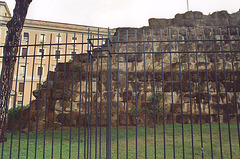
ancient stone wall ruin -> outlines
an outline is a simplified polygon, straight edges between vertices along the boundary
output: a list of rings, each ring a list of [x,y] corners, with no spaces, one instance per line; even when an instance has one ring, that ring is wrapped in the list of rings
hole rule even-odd
[[[166,123],[178,122],[189,123],[192,115],[194,123],[199,123],[201,113],[201,123],[211,122],[226,122],[229,116],[231,122],[235,122],[237,114],[239,111],[238,106],[240,102],[240,56],[239,52],[240,48],[239,33],[236,27],[240,26],[239,12],[232,14],[223,11],[214,13],[208,16],[198,12],[188,12],[184,14],[179,14],[173,19],[149,19],[149,27],[137,28],[118,28],[113,36],[112,53],[118,53],[112,55],[112,125],[116,125],[119,120],[119,125],[126,125],[126,113],[128,110],[129,116],[129,125],[136,125],[136,110],[138,110],[138,125],[143,124],[145,113],[145,108],[151,110],[154,103],[153,97],[155,89],[155,94],[161,94],[164,100],[155,102],[155,106],[161,109],[157,114],[156,123],[162,124],[164,118]],[[48,81],[45,81],[40,91],[35,91],[35,95],[38,100],[31,101],[31,111],[30,115],[33,131],[34,129],[38,112],[39,120],[39,130],[43,130],[45,121],[45,112],[47,111],[46,121],[48,127],[52,127],[54,119],[55,126],[60,125],[61,121],[67,126],[71,125],[75,126],[79,125],[106,125],[107,85],[107,58],[101,57],[101,52],[95,52],[92,67],[88,67],[90,63],[91,58],[87,58],[87,54],[76,56],[74,62],[64,63],[59,63],[56,71],[48,73]],[[148,112],[148,124],[151,125],[154,121],[152,112]],[[28,119],[29,108],[24,111],[24,118]]]
[[[240,67],[239,41],[229,42],[228,30],[223,28],[221,37],[219,28],[210,29],[206,27],[204,31],[197,28],[188,28],[187,33],[184,27],[178,30],[180,31],[166,29],[162,30],[154,28],[153,30],[144,28],[145,34],[145,39],[149,40],[153,39],[160,42],[138,43],[136,46],[135,43],[128,44],[128,52],[134,52],[136,47],[137,52],[155,52],[154,56],[151,54],[145,54],[145,68],[147,80],[147,99],[149,99],[154,91],[154,83],[156,92],[160,92],[164,94],[164,106],[167,113],[166,122],[169,123],[173,122],[172,117],[172,113],[174,113],[174,122],[181,122],[183,113],[184,124],[190,122],[192,112],[194,123],[200,123],[200,113],[202,118],[202,123],[209,122],[209,112],[210,112],[212,122],[218,122],[218,109],[220,112],[220,122],[228,122],[228,114],[230,114],[230,121],[236,121],[236,113],[238,109],[236,107],[239,103],[240,88],[238,84],[239,80],[239,65]],[[137,55],[137,83],[138,89],[137,94],[138,102],[144,107],[144,53]],[[129,90],[132,94],[133,98],[131,103],[135,106],[135,55],[129,55],[128,60]],[[120,55],[120,69],[122,72],[119,77],[126,77],[126,55]],[[134,41],[135,33],[135,29],[128,29],[129,41]],[[120,44],[119,48],[115,48],[115,52],[126,52],[126,44]],[[143,36],[143,29],[137,29],[137,40],[141,40]],[[237,39],[240,37],[236,33],[236,29],[231,30],[231,39]],[[123,36],[119,39],[126,38],[126,29],[119,29],[118,33]],[[204,39],[207,41],[195,41]],[[113,63],[117,64],[117,58]],[[186,40],[187,37],[188,41],[178,41],[181,40]],[[212,39],[220,41],[213,42]],[[236,83],[233,83],[235,77]],[[154,62],[154,71],[153,68],[153,60]],[[112,69],[117,69],[116,66]],[[233,50],[231,52],[226,50]],[[234,95],[234,88],[236,92]],[[155,75],[155,81],[153,78]]]

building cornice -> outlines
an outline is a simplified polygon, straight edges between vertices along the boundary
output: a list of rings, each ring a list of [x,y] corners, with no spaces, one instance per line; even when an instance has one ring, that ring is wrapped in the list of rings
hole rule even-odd
[[[24,29],[30,29],[45,30],[56,32],[62,32],[83,33],[87,33],[89,28],[91,33],[96,34],[98,34],[98,28],[99,30],[99,34],[104,35],[108,35],[108,28],[101,28],[93,26],[89,26],[73,24],[64,23],[54,22],[44,21],[38,20],[26,19],[24,25]],[[7,23],[11,18],[12,17],[3,17],[2,20],[2,24],[0,25],[6,25]],[[115,30],[113,29],[109,29],[109,31],[113,34]]]
[[[0,1],[0,5],[3,5],[6,9],[6,10],[10,16],[11,18],[11,15],[10,11],[6,2],[2,1]]]

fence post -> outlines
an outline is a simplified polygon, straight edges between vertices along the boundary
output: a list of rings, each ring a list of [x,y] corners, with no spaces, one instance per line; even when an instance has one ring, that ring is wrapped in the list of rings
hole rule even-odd
[[[106,139],[106,157],[107,159],[111,159],[111,105],[112,87],[112,70],[112,63],[111,46],[111,37],[109,29],[108,32],[108,38],[107,43],[108,47],[107,64],[107,122]]]

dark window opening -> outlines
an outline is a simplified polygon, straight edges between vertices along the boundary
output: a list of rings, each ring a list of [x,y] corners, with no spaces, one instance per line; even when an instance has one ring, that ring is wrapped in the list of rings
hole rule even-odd
[[[43,67],[39,67],[38,66],[37,75],[41,76],[39,75],[42,75]]]
[[[60,50],[56,50],[55,56],[56,54],[55,59],[60,59]]]
[[[22,56],[23,58],[27,56],[27,48],[22,48]]]
[[[24,90],[24,83],[19,83],[19,92],[23,92]]]
[[[24,38],[28,38],[29,37],[29,33],[24,32]]]

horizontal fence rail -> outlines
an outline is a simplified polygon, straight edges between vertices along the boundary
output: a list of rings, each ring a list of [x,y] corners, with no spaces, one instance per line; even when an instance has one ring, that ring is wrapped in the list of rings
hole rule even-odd
[[[187,29],[176,30],[146,29],[124,29],[120,28],[107,36],[100,33],[94,35],[89,29],[88,33],[76,34],[47,34],[23,36],[18,47],[18,54],[9,58],[4,54],[5,46],[0,47],[0,61],[2,71],[5,66],[3,62],[5,59],[16,60],[12,85],[8,90],[10,97],[1,110],[1,132],[6,135],[7,141],[0,144],[1,158],[119,158],[235,158],[239,157],[240,139],[239,127],[240,81],[240,42],[238,29],[201,30]]]

